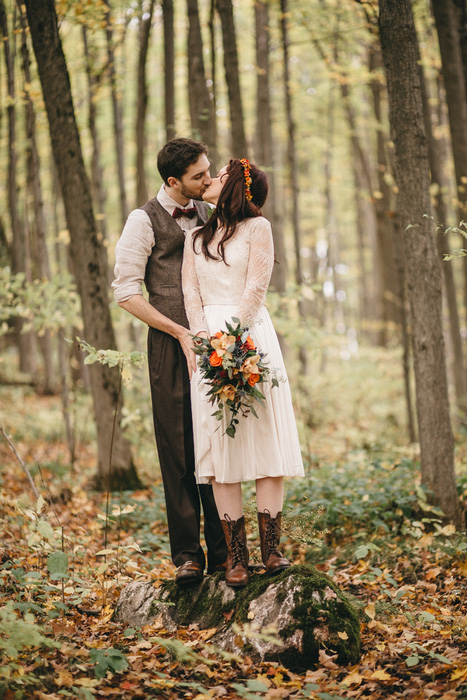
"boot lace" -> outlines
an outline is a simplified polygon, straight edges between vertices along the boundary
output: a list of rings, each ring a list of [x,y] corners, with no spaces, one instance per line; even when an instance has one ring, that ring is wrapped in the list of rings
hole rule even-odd
[[[238,564],[241,564],[246,567],[247,566],[246,555],[246,548],[245,543],[241,534],[240,529],[237,525],[236,521],[232,521],[227,515],[224,515],[225,520],[229,523],[230,531],[230,543],[229,547],[232,558],[232,569]]]
[[[280,540],[281,530],[278,523],[277,519],[271,517],[269,511],[263,511],[268,513],[269,517],[267,521],[267,524],[265,536],[265,545],[267,557],[273,555],[277,555],[282,556],[281,552],[278,549],[278,545]]]

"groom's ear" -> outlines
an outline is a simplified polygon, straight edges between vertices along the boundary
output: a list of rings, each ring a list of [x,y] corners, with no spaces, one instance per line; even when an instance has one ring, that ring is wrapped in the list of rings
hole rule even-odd
[[[170,176],[169,178],[168,176],[167,182],[168,186],[172,188],[178,188],[180,184],[180,181],[176,178],[172,176]]]

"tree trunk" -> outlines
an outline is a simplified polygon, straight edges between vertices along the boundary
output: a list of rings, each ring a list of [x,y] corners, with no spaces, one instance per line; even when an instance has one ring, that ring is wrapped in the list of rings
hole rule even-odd
[[[192,130],[195,138],[200,138],[209,148],[209,154],[213,173],[217,167],[217,139],[214,107],[207,88],[203,52],[203,48],[197,0],[187,0],[187,7],[189,24],[187,54],[188,62],[188,91]]]
[[[163,20],[164,50],[164,73],[165,117],[166,139],[168,141],[172,140],[175,136],[176,132],[175,127],[175,78],[174,55],[174,13],[173,0],[162,0]]]
[[[148,193],[144,158],[146,149],[146,145],[145,124],[148,99],[146,79],[146,66],[149,43],[155,0],[151,0],[147,17],[142,2],[141,5],[139,36],[140,43],[139,50],[137,81],[137,97],[136,134],[136,207],[142,206],[148,199]]]
[[[124,158],[123,118],[121,101],[119,98],[117,88],[117,77],[115,65],[115,52],[113,40],[113,30],[112,26],[110,0],[103,0],[106,7],[106,34],[108,61],[108,66],[111,91],[115,141],[119,190],[120,208],[122,227],[126,221],[128,214],[125,175]]]
[[[12,237],[11,252],[11,265],[13,273],[25,272],[26,247],[25,234],[20,220],[18,206],[17,164],[16,121],[16,113],[15,102],[16,98],[15,81],[15,58],[16,50],[15,33],[13,33],[13,45],[10,41],[6,11],[4,1],[0,0],[0,27],[3,35],[4,55],[5,60],[8,100],[7,108],[8,128],[8,207],[9,211]],[[23,321],[20,317],[14,320],[16,340],[19,352],[19,367],[21,372],[30,373],[34,369],[33,346],[30,332],[22,333]]]
[[[465,415],[467,408],[467,376],[464,363],[456,290],[452,263],[443,261],[444,255],[450,252],[448,238],[437,230],[436,237],[443,275],[450,322],[449,323],[451,342],[454,355],[453,370],[456,397],[458,410],[461,415]],[[434,136],[432,126],[432,115],[426,82],[422,63],[419,67],[425,131],[427,139],[428,155],[432,184],[436,185],[435,206],[436,217],[439,222],[446,225],[448,216],[444,195],[447,185],[443,170],[443,159],[439,143]]]
[[[458,14],[458,25],[462,58],[466,96],[467,94],[467,0],[454,0]]]
[[[270,33],[268,4],[263,0],[256,0],[255,7],[256,54],[257,72],[257,121],[255,145],[255,157],[257,165],[268,173],[269,189],[268,199],[263,210],[266,217],[271,221],[273,234],[276,263],[273,272],[271,280],[271,287],[278,292],[284,292],[286,287],[286,280],[287,268],[282,223],[278,215],[278,209],[276,196],[275,171],[274,166],[271,110],[269,76],[269,33]]]
[[[27,40],[27,20],[21,5],[21,0],[17,0],[20,15],[22,32],[21,40],[22,63],[24,78],[24,84],[23,88],[24,96],[27,148],[26,152],[28,193],[32,194],[35,228],[35,247],[38,276],[43,279],[50,279],[51,274],[46,239],[46,227],[44,213],[44,206],[40,176],[40,163],[36,138],[36,118],[34,105],[30,95],[30,88],[32,81],[30,66],[31,62]],[[53,394],[56,390],[55,371],[53,359],[53,349],[51,330],[47,330],[38,338],[44,362],[44,384],[42,389],[45,394]]]
[[[459,221],[467,219],[467,99],[458,24],[457,13],[453,0],[432,0],[432,5],[438,36],[442,65],[442,70],[447,102],[454,163],[457,187],[458,213]],[[464,257],[464,306],[467,314],[467,257]]]
[[[97,109],[96,104],[98,81],[94,73],[93,66],[93,62],[89,45],[87,25],[83,24],[82,28],[83,44],[88,86],[88,122],[92,143],[92,152],[91,179],[93,194],[93,200],[98,209],[99,217],[98,224],[103,240],[107,240],[106,199],[104,184],[103,172],[101,164],[101,149],[99,136],[97,128]],[[109,274],[113,280],[113,273],[109,270]],[[104,250],[107,259],[106,248]]]
[[[288,137],[287,146],[287,154],[289,177],[291,192],[292,221],[295,257],[295,282],[300,286],[303,278],[301,266],[300,249],[301,244],[300,239],[300,230],[299,207],[298,203],[299,197],[299,192],[296,151],[295,134],[295,122],[293,118],[289,66],[289,46],[287,12],[287,0],[280,0],[281,19],[280,19],[283,53],[284,94],[285,98],[286,121]]]
[[[53,0],[25,0],[27,15],[47,112],[53,152],[63,195],[77,285],[81,300],[85,338],[92,346],[103,349],[116,347],[109,309],[107,293],[107,271],[94,217],[89,182],[86,175],[75,116],[67,67],[58,31],[57,19]],[[112,452],[112,460],[110,462],[112,427],[119,394],[119,372],[97,364],[91,365],[92,387],[97,430],[98,446],[98,472],[96,481],[99,488],[132,488],[140,485],[132,462],[129,443],[123,436],[120,423],[121,413],[121,402],[119,407]]]
[[[400,317],[402,341],[402,364],[404,379],[404,390],[406,409],[407,423],[407,427],[410,443],[416,443],[417,437],[412,393],[411,348],[411,338],[407,299],[407,267],[405,257],[402,253],[404,246],[404,233],[401,228],[400,221],[400,217],[396,215],[393,229],[397,247],[401,252],[397,257],[398,291],[398,295],[400,299]]]
[[[373,235],[372,229],[376,229],[376,219],[373,206],[368,199],[368,191],[358,155],[355,149],[356,146],[355,139],[351,137],[351,155],[354,178],[356,220],[358,240],[357,243],[359,275],[359,321],[360,333],[366,328],[371,316],[369,299],[368,278],[365,262],[365,255],[366,241],[371,239]]]
[[[393,196],[391,192],[391,188],[386,179],[391,169],[387,160],[385,148],[385,128],[382,115],[382,95],[384,88],[378,76],[375,72],[382,67],[382,60],[379,47],[371,45],[369,56],[369,68],[371,75],[370,86],[375,117],[378,123],[377,136],[377,154],[378,194],[373,198],[377,219],[377,235],[378,257],[380,269],[378,277],[382,285],[380,289],[382,294],[380,301],[383,314],[380,320],[381,326],[379,330],[379,345],[386,345],[388,338],[388,325],[390,321],[400,322],[399,308],[401,303],[398,297],[398,264],[396,260],[397,254],[394,242],[395,235]]]
[[[284,94],[285,98],[286,121],[288,136],[287,148],[288,172],[291,194],[292,222],[295,257],[295,281],[300,290],[303,278],[300,253],[301,243],[299,209],[299,191],[295,136],[295,123],[292,108],[291,91],[289,67],[289,44],[287,15],[288,9],[287,0],[280,0],[280,8],[281,16],[280,23],[283,53]],[[302,371],[306,375],[307,365],[307,357],[306,350],[303,346],[300,350],[300,360]],[[303,301],[299,300],[298,305],[300,317],[304,319]]]
[[[409,275],[407,279],[411,316],[412,340],[421,459],[422,482],[429,490],[446,515],[459,528],[463,526],[463,516],[456,490],[454,466],[454,443],[450,419],[442,318],[441,274],[431,220],[423,217],[431,213],[429,173],[418,70],[419,53],[410,0],[380,0],[379,24],[382,49],[387,78],[390,121],[394,139],[396,176],[399,190],[399,209]]]
[[[234,20],[232,0],[216,0],[216,6],[221,21],[223,41],[224,64],[230,110],[230,115],[232,138],[232,157],[247,158],[248,152],[244,127],[244,119],[239,75],[235,25]]]

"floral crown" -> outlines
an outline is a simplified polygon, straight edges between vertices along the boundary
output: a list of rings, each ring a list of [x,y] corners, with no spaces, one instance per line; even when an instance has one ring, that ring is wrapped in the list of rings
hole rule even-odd
[[[250,186],[251,188],[252,180],[250,174],[250,163],[248,159],[244,158],[240,160],[243,167],[244,176],[245,182],[245,196],[248,201],[252,201],[252,196]]]

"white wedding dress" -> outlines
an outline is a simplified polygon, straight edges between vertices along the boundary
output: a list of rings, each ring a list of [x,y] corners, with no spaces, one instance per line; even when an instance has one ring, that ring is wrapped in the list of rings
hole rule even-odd
[[[280,378],[279,387],[272,387],[268,381],[257,386],[266,398],[265,405],[255,404],[258,420],[251,414],[245,417],[240,416],[235,438],[227,437],[225,420],[219,421],[211,416],[215,409],[206,398],[207,386],[202,380],[199,369],[193,376],[191,383],[191,395],[197,483],[210,483],[213,479],[222,483],[240,482],[264,477],[303,476],[304,472],[289,383],[276,333],[264,302],[274,263],[274,254],[271,224],[263,217],[245,219],[238,226],[233,236],[225,245],[225,261],[205,259],[199,239],[196,244],[196,254],[193,250],[193,231],[186,233],[182,278],[185,306],[191,332],[195,334],[205,330],[210,336],[221,330],[226,330],[226,321],[231,322],[232,317],[238,317],[243,325],[249,325],[250,334],[259,350],[267,354],[265,360],[271,369],[276,369]],[[209,249],[216,256],[221,233],[218,229]]]

